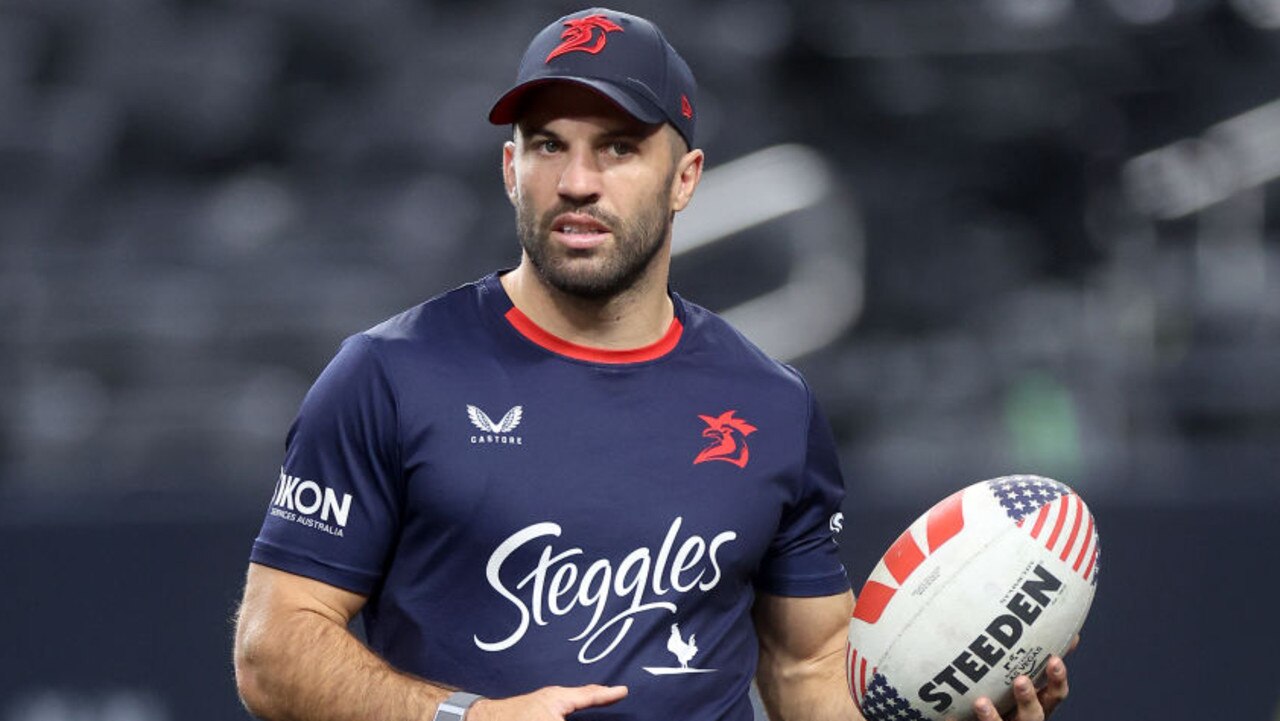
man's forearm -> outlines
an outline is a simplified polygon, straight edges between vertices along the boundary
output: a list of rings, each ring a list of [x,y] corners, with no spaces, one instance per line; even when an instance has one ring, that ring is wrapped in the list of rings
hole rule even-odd
[[[235,659],[237,683],[242,700],[253,715],[272,721],[429,721],[437,704],[449,695],[450,690],[396,671],[357,640],[345,626],[312,611],[298,610],[247,623],[243,619],[238,629]]]

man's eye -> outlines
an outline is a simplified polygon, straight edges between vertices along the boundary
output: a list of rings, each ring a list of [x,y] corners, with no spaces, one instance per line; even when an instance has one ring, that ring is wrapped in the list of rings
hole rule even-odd
[[[631,154],[635,152],[635,146],[629,143],[623,142],[615,142],[610,144],[609,149],[610,153],[616,156],[623,156]]]
[[[559,141],[549,139],[539,142],[539,148],[544,152],[553,153],[558,152],[563,148],[559,142]]]

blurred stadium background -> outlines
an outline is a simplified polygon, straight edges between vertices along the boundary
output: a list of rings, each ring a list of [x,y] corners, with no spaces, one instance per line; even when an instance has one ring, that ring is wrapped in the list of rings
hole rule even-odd
[[[757,340],[807,373],[837,430],[851,493],[844,545],[855,585],[902,527],[942,494],[978,479],[1024,470],[1058,477],[1082,490],[1099,519],[1105,552],[1098,598],[1071,668],[1075,694],[1060,719],[1277,719],[1277,512],[1280,508],[1280,101],[1280,0],[876,0],[663,2],[614,4],[657,20],[694,68],[701,85],[700,137],[712,170],[693,207],[678,220],[674,286],[689,298],[727,313]],[[285,431],[304,391],[346,334],[518,258],[511,215],[497,172],[504,131],[483,120],[535,29],[578,6],[564,3],[287,0],[0,0],[0,655],[0,721],[198,721],[244,717],[231,684],[230,625],[248,550],[274,483]]]

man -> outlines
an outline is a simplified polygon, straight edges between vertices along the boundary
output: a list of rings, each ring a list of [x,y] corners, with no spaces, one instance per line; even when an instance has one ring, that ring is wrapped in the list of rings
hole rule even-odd
[[[597,719],[752,719],[749,687],[754,677],[771,717],[790,719],[858,719],[843,679],[845,631],[854,600],[828,528],[844,497],[833,440],[807,386],[793,370],[770,360],[716,316],[668,291],[672,221],[698,186],[705,157],[693,144],[697,108],[692,73],[653,24],[636,16],[596,8],[564,17],[535,36],[520,67],[517,84],[495,104],[489,120],[515,127],[503,150],[503,179],[516,212],[522,255],[519,265],[433,299],[347,341],[302,403],[263,530],[255,543],[235,640],[237,681],[244,703],[262,718],[365,721]],[[1066,695],[1065,667],[1055,658],[1051,683],[1039,695],[1021,678],[1018,719],[1039,719]],[[356,613],[363,613],[368,648],[347,630]],[[979,718],[997,718],[987,703]]]

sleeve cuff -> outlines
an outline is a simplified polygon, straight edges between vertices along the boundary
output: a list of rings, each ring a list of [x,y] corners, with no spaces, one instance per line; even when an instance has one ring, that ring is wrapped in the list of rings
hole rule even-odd
[[[316,580],[363,595],[369,595],[378,583],[378,574],[354,568],[341,566],[311,558],[273,545],[258,538],[254,543],[250,556],[252,562]]]
[[[756,583],[756,590],[773,595],[792,597],[815,597],[833,595],[852,589],[851,584],[845,571],[842,569],[818,576],[802,577],[789,577],[759,578]]]

